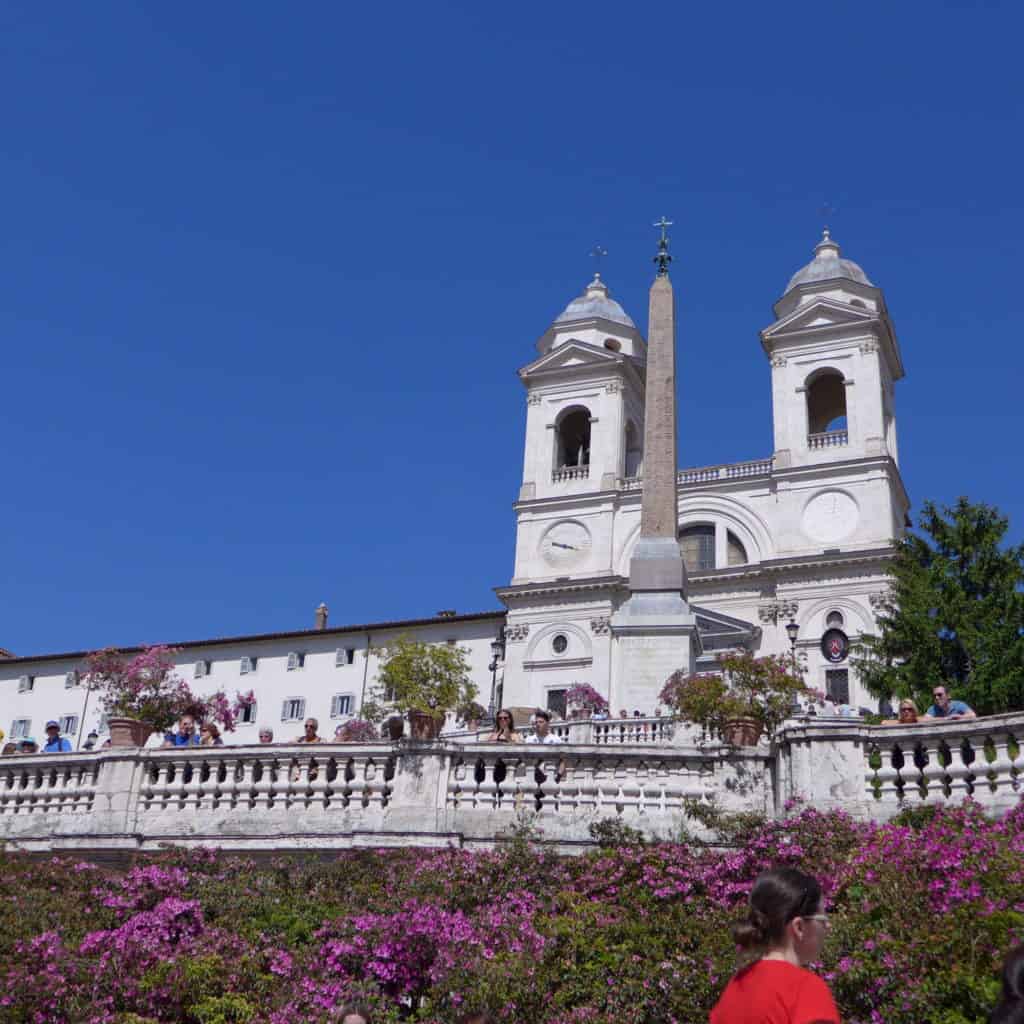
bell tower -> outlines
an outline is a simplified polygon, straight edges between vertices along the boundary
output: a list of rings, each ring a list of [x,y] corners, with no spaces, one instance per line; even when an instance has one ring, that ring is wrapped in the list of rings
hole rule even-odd
[[[773,306],[777,320],[761,333],[762,346],[771,363],[775,468],[816,465],[855,458],[885,455],[898,464],[894,394],[894,383],[904,375],[902,359],[882,291],[871,282],[859,265],[840,256],[840,247],[826,228],[814,251],[814,259],[792,277],[782,298]]]

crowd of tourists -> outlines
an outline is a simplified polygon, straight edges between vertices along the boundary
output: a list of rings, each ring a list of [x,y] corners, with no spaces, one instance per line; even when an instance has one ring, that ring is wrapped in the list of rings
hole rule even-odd
[[[933,688],[933,703],[921,714],[912,698],[900,698],[896,716],[882,720],[882,726],[909,725],[974,719],[978,716],[964,701],[953,699],[943,684]],[[509,709],[501,709],[496,715],[493,729],[486,738],[487,742],[506,743],[557,744],[565,741],[551,730],[552,712],[538,707],[530,716],[530,731],[524,734],[517,730],[513,714]],[[215,722],[198,722],[192,715],[184,715],[179,721],[175,729],[164,734],[162,748],[224,746],[220,729]],[[69,739],[61,734],[60,723],[51,719],[45,726],[46,738],[42,745],[30,736],[6,742],[0,750],[5,755],[71,752],[75,749]],[[662,718],[661,708],[657,708],[653,716],[645,717],[638,708],[631,713],[622,708],[614,718],[606,711],[592,714],[591,721],[619,723],[625,728],[628,723],[646,737],[651,718]],[[318,719],[310,717],[304,721],[302,734],[282,742],[306,744],[345,742],[345,724],[338,724],[331,739],[320,737]],[[89,733],[82,746],[84,752],[111,745],[109,738],[100,746],[98,732]],[[260,745],[275,743],[274,729],[263,725],[258,732]],[[831,702],[819,701],[826,714],[842,714]],[[817,714],[812,704],[804,713]],[[0,729],[0,743],[5,738]]]

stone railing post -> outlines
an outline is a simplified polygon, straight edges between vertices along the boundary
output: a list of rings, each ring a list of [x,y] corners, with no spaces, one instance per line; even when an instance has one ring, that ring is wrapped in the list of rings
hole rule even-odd
[[[461,752],[462,748],[436,743],[403,743],[397,748],[394,775],[390,783],[391,791],[385,818],[385,829],[389,832],[410,832],[409,844],[437,845],[437,834],[447,832],[444,819],[447,786],[452,750]]]
[[[776,737],[774,745],[775,767],[775,811],[777,816],[783,816],[788,801],[797,800],[821,810],[843,809],[856,818],[871,817],[865,778],[865,746],[870,728],[856,720],[840,719],[818,720],[808,719],[786,726]]]
[[[142,787],[144,762],[141,750],[132,749],[102,751],[92,812],[90,831],[95,838],[102,837],[103,845],[134,847],[138,813]]]

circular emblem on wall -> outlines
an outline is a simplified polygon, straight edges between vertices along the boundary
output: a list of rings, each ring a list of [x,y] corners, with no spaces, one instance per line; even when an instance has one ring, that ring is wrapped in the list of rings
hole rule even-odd
[[[810,500],[803,511],[802,524],[804,533],[813,540],[823,543],[828,543],[840,540],[850,535],[856,529],[859,518],[859,511],[856,502],[844,492],[832,490],[820,493]]]
[[[844,661],[848,656],[850,644],[847,635],[840,629],[835,628],[827,630],[823,635],[821,642],[821,649],[824,657],[831,663],[838,663]]]

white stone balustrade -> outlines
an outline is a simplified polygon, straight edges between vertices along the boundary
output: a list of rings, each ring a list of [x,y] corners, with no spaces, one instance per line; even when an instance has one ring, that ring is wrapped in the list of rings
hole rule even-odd
[[[747,478],[771,474],[773,461],[769,458],[728,464],[684,469],[677,472],[677,483],[681,485],[689,485]],[[621,489],[626,490],[639,489],[642,484],[642,477],[638,475],[622,479]]]
[[[808,445],[809,449],[825,449],[840,446],[846,446],[848,443],[848,431],[844,429],[840,430],[817,433],[808,434]]]
[[[552,482],[555,483],[572,480],[581,480],[589,478],[589,465],[580,465],[578,466],[564,467],[556,469],[552,472]]]
[[[852,719],[808,719],[788,724],[772,745],[737,750],[714,743],[700,744],[691,726],[666,719],[584,721],[555,724],[571,742],[556,745],[496,744],[451,737],[437,743],[284,745],[161,750],[108,750],[91,753],[8,757],[0,760],[0,841],[9,849],[91,851],[121,855],[171,844],[208,845],[241,850],[425,845],[491,846],[527,815],[545,840],[566,851],[591,843],[589,825],[611,818],[659,839],[677,835],[689,801],[713,802],[722,808],[781,816],[792,797],[823,810],[837,807],[863,820],[886,820],[908,807],[954,805],[970,798],[995,814],[1016,805],[1024,789],[1024,713],[959,722],[929,721],[917,726],[870,727]]]

